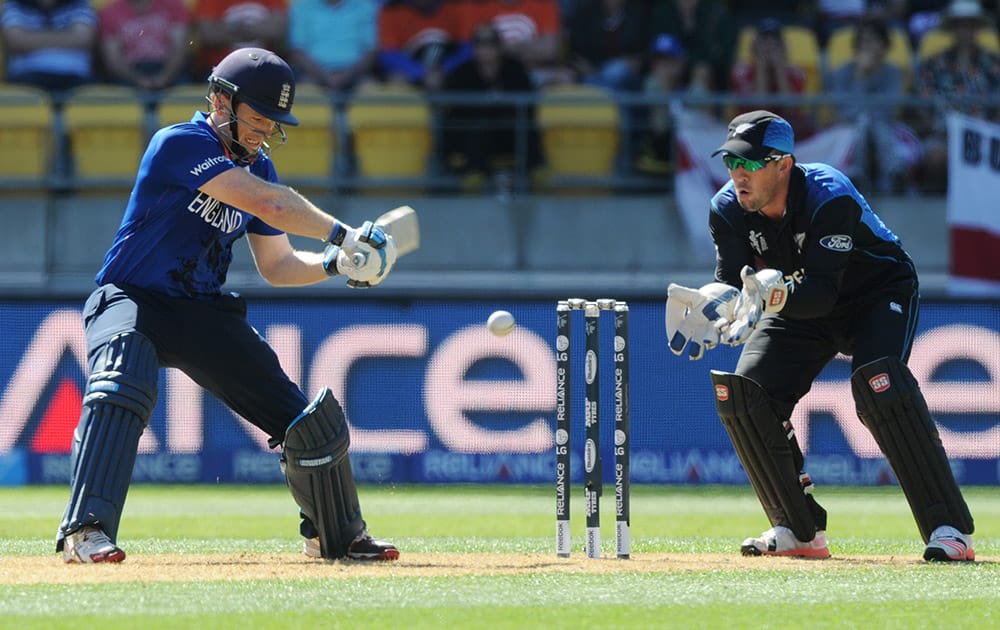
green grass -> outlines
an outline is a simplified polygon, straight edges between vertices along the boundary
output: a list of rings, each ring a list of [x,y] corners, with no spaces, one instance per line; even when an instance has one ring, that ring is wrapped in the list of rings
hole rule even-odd
[[[928,565],[918,561],[923,547],[901,493],[894,487],[858,489],[822,488],[818,497],[831,514],[828,533],[835,558],[891,554],[908,560],[901,563],[814,563],[805,568],[761,557],[759,569],[707,567],[703,570],[600,573],[552,571],[543,567],[531,574],[413,577],[386,565],[384,574],[365,577],[9,585],[0,585],[0,627],[203,628],[373,627],[448,628],[720,628],[980,628],[1000,626],[1000,488],[968,488],[966,496],[977,522],[976,549],[981,561],[970,565]],[[368,487],[361,489],[362,504],[372,533],[393,540],[404,554],[503,553],[553,553],[554,494],[551,488],[443,486]],[[299,550],[296,509],[284,486],[164,486],[135,485],[131,491],[118,538],[131,557],[170,553],[293,553]],[[768,527],[749,488],[636,486],[632,498],[633,555],[715,553],[738,557],[737,545],[743,537]],[[64,487],[0,488],[0,556],[52,556],[54,535],[68,493]],[[613,555],[613,497],[607,494],[602,504],[605,555]],[[574,493],[574,548],[582,546],[582,500]],[[66,567],[66,571],[108,568]]]

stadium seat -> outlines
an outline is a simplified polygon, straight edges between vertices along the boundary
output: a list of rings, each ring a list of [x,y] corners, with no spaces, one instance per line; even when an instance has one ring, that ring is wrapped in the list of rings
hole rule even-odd
[[[333,173],[334,163],[338,145],[333,103],[328,93],[317,86],[309,84],[301,84],[297,87],[292,111],[301,124],[295,127],[285,126],[289,146],[275,150],[272,155],[277,171],[283,181],[304,186],[328,184]]]
[[[171,87],[162,91],[155,106],[156,122],[157,128],[177,123],[190,121],[196,111],[207,111],[208,104],[206,98],[208,91],[208,82],[195,84],[184,84]]]
[[[951,46],[954,36],[944,28],[938,27],[926,32],[920,39],[917,54],[918,60],[922,60],[941,52]],[[988,27],[978,30],[976,39],[980,46],[995,53],[1000,53],[1000,37],[995,29]]]
[[[806,27],[795,25],[784,25],[781,30],[790,62],[803,68],[806,74],[805,94],[818,94],[822,88],[821,65],[821,50],[818,39],[814,31]],[[747,63],[752,62],[751,54],[753,41],[756,34],[756,28],[752,26],[746,26],[739,32],[736,51],[736,61]]]
[[[130,183],[134,177],[147,140],[145,109],[140,95],[133,89],[124,86],[96,84],[76,88],[67,99],[64,109],[64,119],[72,163],[71,171],[77,184],[113,185]]]
[[[833,72],[852,60],[854,55],[853,44],[854,27],[849,25],[837,28],[831,34],[827,42],[825,53],[825,64],[828,72]],[[900,27],[890,27],[889,31],[890,39],[890,45],[887,54],[887,61],[901,68],[904,74],[903,85],[904,91],[909,89],[912,74],[913,54],[906,31]]]
[[[372,84],[358,88],[347,109],[347,124],[353,138],[358,174],[363,177],[391,178],[396,177],[421,177],[427,172],[432,148],[432,131],[430,107],[420,91],[408,86]]]
[[[33,87],[8,84],[0,84],[0,117],[4,122],[0,127],[0,145],[4,149],[0,154],[0,178],[4,185],[33,185],[42,186],[51,172],[54,159],[53,113],[51,100],[47,92]]]
[[[618,105],[609,92],[602,88],[585,85],[553,85],[542,89],[536,111],[536,120],[541,136],[541,146],[551,176],[608,176],[613,173],[620,140],[620,114]]]

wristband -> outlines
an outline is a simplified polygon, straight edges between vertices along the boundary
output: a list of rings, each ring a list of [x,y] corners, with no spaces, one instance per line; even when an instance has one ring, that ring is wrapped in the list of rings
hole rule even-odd
[[[335,220],[334,226],[328,239],[329,242],[338,246],[342,245],[347,234],[348,230],[340,221]]]

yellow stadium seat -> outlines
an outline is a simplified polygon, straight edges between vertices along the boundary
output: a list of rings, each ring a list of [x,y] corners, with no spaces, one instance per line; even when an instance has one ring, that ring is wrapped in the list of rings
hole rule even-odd
[[[358,168],[358,174],[364,177],[418,177],[426,174],[432,148],[431,115],[429,105],[421,92],[415,88],[403,85],[371,84],[358,89],[347,108],[347,123],[354,140],[354,150]]]
[[[786,48],[789,62],[802,68],[806,74],[805,94],[816,94],[820,92],[822,86],[821,67],[821,50],[818,39],[814,31],[806,27],[795,25],[784,25],[782,29],[782,35]],[[756,28],[752,26],[746,26],[740,32],[737,40],[736,57],[737,61],[747,63],[752,61],[752,45],[756,32]]]
[[[207,111],[208,103],[206,99],[208,92],[208,82],[194,84],[184,84],[171,87],[166,89],[161,92],[155,106],[156,119],[158,128],[177,123],[190,121],[196,111]]]
[[[806,27],[787,25],[782,28],[782,33],[787,49],[790,62],[803,68],[806,74],[806,80],[805,93],[810,94],[818,94],[822,88],[821,65],[821,51],[817,37],[814,31]]]
[[[51,100],[47,92],[33,87],[7,84],[0,84],[0,118],[4,121],[0,128],[0,146],[4,147],[0,155],[0,179],[13,183],[32,183],[41,185],[51,172],[54,156],[53,113]]]
[[[826,46],[826,67],[828,71],[833,72],[852,60],[854,55],[853,42],[854,27],[849,25],[837,28],[831,33]],[[913,54],[906,31],[900,27],[889,27],[890,43],[886,58],[887,62],[901,68],[903,72],[903,87],[904,91],[908,89],[912,73]]]
[[[317,86],[309,84],[298,84],[292,109],[300,124],[294,127],[285,126],[289,146],[276,150],[272,155],[277,170],[282,180],[303,185],[328,182],[333,173],[334,163],[338,145],[333,105],[329,94]]]
[[[64,107],[64,120],[69,143],[73,167],[71,172],[78,183],[85,184],[90,180],[103,184],[130,183],[134,177],[148,138],[146,129],[145,108],[138,93],[129,87],[97,84],[80,87],[69,96]]]
[[[542,89],[536,111],[536,118],[541,137],[541,143],[550,174],[558,176],[607,176],[612,174],[620,140],[620,116],[619,107],[608,91],[595,86],[581,85],[554,85]]]
[[[920,61],[943,51],[953,44],[953,34],[941,27],[937,27],[928,31],[920,38],[917,55]],[[977,32],[976,39],[980,46],[995,53],[1000,53],[1000,37],[995,29],[988,27],[984,27]]]

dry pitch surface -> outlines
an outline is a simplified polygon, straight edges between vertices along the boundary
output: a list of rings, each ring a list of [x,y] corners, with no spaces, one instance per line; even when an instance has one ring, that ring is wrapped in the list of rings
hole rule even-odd
[[[900,567],[923,564],[918,556],[835,556],[826,560],[753,557],[748,558],[733,554],[637,554],[627,561],[605,556],[599,560],[586,559],[581,552],[568,560],[549,554],[496,554],[485,553],[463,554],[421,553],[405,554],[396,562],[319,561],[297,554],[246,554],[198,554],[133,555],[118,565],[64,565],[59,554],[48,557],[6,557],[0,565],[0,585],[108,583],[115,582],[186,582],[232,580],[442,577],[472,575],[522,575],[554,573],[607,574],[636,572],[643,573],[674,573],[764,569],[793,571],[850,569],[864,566]],[[1000,558],[980,558],[979,562],[1000,562]]]

